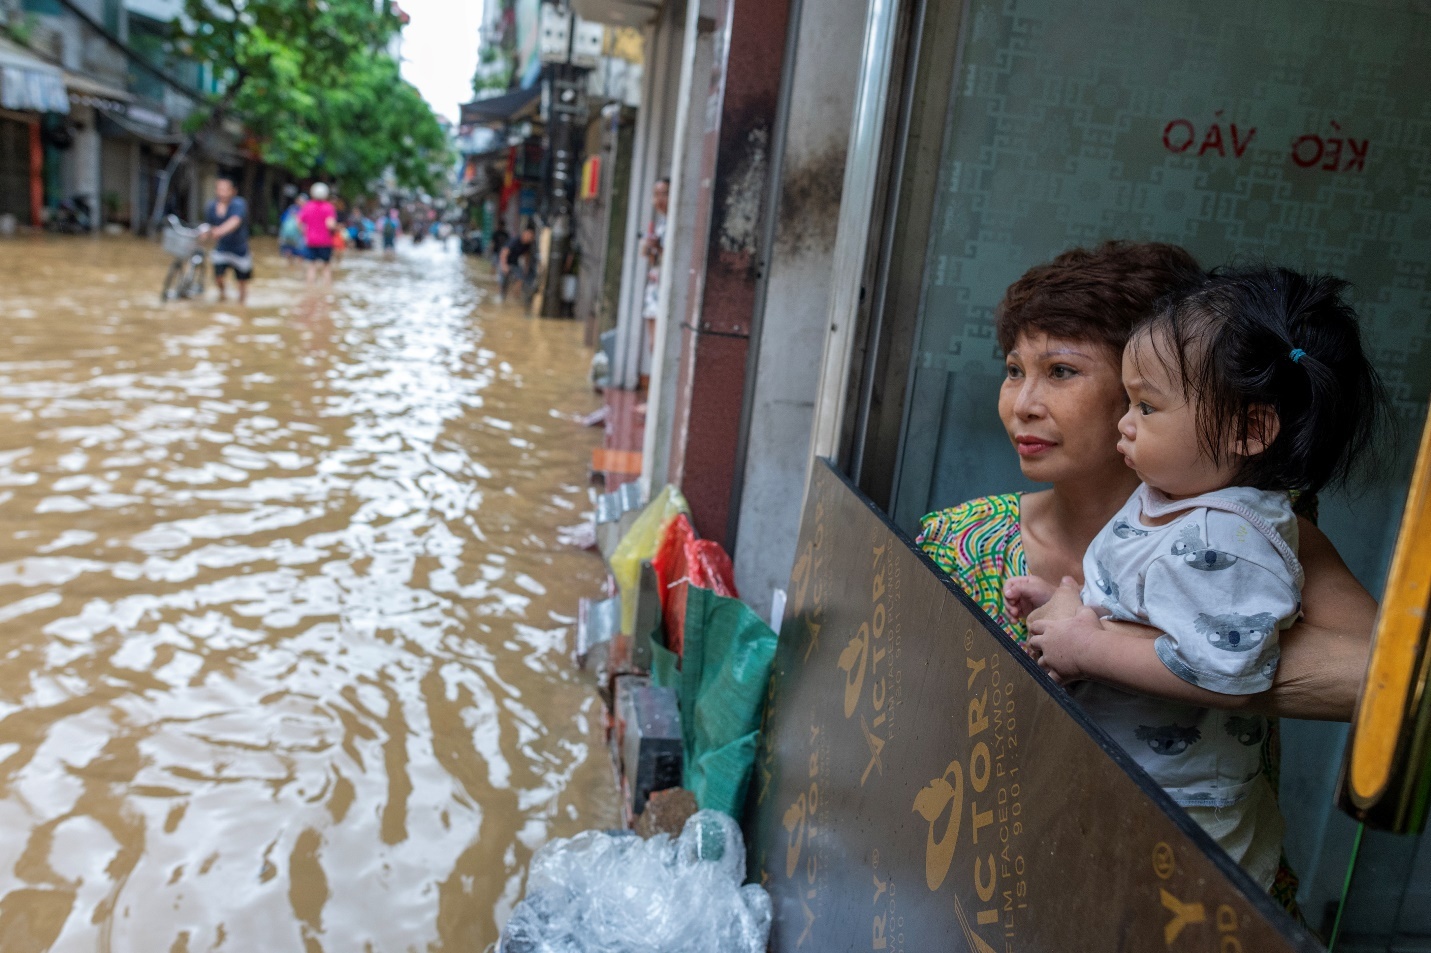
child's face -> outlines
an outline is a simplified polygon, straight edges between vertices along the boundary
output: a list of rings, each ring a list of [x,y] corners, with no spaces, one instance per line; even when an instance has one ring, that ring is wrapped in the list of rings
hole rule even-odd
[[[1125,348],[1122,361],[1122,380],[1129,399],[1128,410],[1119,422],[1119,451],[1141,480],[1174,499],[1189,497],[1233,485],[1237,470],[1237,459],[1231,454],[1223,454],[1224,464],[1216,465],[1201,444],[1196,422],[1196,404],[1185,394],[1182,384],[1155,352],[1149,334],[1137,334]]]

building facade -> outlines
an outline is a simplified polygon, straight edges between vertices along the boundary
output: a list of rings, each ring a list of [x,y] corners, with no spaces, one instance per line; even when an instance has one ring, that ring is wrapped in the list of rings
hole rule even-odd
[[[183,123],[204,98],[220,89],[220,70],[174,56],[169,42],[172,22],[183,13],[180,0],[12,0],[0,10],[0,68],[0,185],[0,214],[10,214],[16,224],[98,230],[106,227],[144,231],[151,220],[161,173],[184,138]],[[278,214],[285,177],[262,163],[240,125],[230,121],[182,162],[168,190],[165,211],[196,220],[218,173],[233,175],[252,203],[256,223],[266,224]]]
[[[764,609],[789,578],[805,481],[813,460],[828,457],[907,533],[923,513],[988,493],[1027,489],[994,408],[1003,363],[992,333],[994,306],[1015,277],[1066,249],[1116,238],[1177,242],[1208,265],[1255,257],[1340,275],[1353,282],[1375,361],[1394,398],[1394,414],[1407,436],[1387,468],[1321,503],[1321,524],[1360,580],[1375,594],[1382,588],[1431,385],[1431,174],[1425,160],[1427,78],[1418,65],[1431,42],[1431,18],[1417,2],[1332,0],[1264,4],[1254,13],[1230,3],[1079,4],[919,0],[571,0],[579,16],[644,31],[646,71],[633,139],[612,385],[646,390],[642,477],[650,487],[673,481],[685,491],[698,531],[731,550],[743,598]],[[1345,728],[1331,723],[1285,723],[1282,787],[1290,858],[1302,875],[1301,898],[1311,924],[1321,928],[1344,888],[1356,827],[1332,807]],[[1423,839],[1367,834],[1343,930],[1367,940],[1431,937],[1431,849]],[[647,269],[634,251],[655,180],[670,177],[671,203],[654,336],[640,319]]]

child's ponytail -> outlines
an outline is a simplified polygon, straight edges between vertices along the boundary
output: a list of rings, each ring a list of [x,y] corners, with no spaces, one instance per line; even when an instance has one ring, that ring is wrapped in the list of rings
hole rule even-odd
[[[1250,438],[1260,438],[1264,449],[1243,459],[1237,482],[1261,488],[1315,492],[1330,484],[1344,484],[1374,450],[1385,400],[1380,380],[1364,354],[1356,312],[1343,300],[1347,282],[1327,275],[1308,276],[1283,268],[1216,269],[1201,289],[1163,308],[1139,330],[1168,336],[1165,345],[1154,349],[1198,402],[1198,430],[1206,452],[1222,463],[1229,446],[1245,446]],[[1275,415],[1275,433],[1261,431]]]

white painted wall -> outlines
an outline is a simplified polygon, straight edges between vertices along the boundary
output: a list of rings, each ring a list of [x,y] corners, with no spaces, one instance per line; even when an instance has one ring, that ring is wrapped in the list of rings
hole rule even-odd
[[[647,260],[639,254],[640,238],[651,218],[650,190],[656,180],[670,173],[674,141],[686,8],[685,0],[670,0],[647,32],[642,95],[635,133],[626,240],[622,248],[607,251],[624,256],[622,285],[618,302],[617,337],[612,378],[614,386],[635,389],[642,373],[648,373],[650,365],[640,309],[646,280]]]
[[[643,453],[643,483],[649,488],[668,483],[671,440],[683,337],[682,326],[692,295],[698,290],[701,264],[694,261],[697,197],[709,184],[702,181],[701,168],[704,152],[705,113],[716,40],[716,0],[702,0],[690,3],[686,16],[674,138],[679,149],[670,172],[670,210],[659,294],[661,316],[656,325]]]

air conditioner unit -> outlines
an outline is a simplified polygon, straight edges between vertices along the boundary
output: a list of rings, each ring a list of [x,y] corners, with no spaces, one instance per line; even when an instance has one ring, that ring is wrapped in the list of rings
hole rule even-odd
[[[568,61],[571,41],[572,15],[557,8],[553,3],[543,3],[541,9],[539,28],[539,55],[542,61],[564,63]]]
[[[603,52],[605,31],[602,24],[582,19],[578,17],[575,21],[575,32],[571,49],[571,65],[587,68],[595,68],[599,63]]]

